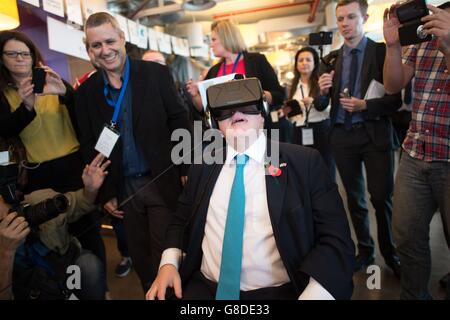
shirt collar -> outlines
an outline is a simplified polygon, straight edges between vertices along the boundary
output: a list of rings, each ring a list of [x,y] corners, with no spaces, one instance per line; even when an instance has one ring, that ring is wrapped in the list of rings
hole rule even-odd
[[[366,46],[367,42],[368,41],[366,36],[363,36],[358,45],[354,48],[358,50],[358,54],[359,53],[363,52]],[[350,56],[350,51],[353,49],[351,48],[345,44],[344,45],[344,55],[348,56],[349,54]]]
[[[243,152],[250,158],[261,164],[264,164],[264,157],[266,149],[267,143],[267,139],[264,133],[261,131],[256,141],[247,149]],[[231,164],[234,160],[235,156],[239,154],[231,145],[227,144],[227,154],[225,164]]]

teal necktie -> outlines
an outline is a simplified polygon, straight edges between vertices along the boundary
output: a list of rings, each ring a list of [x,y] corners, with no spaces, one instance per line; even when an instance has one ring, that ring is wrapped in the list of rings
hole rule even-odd
[[[245,207],[244,167],[248,160],[248,155],[236,155],[236,171],[231,191],[223,240],[221,266],[219,280],[216,295],[216,300],[239,300],[240,288],[240,280],[242,261],[242,252],[244,225]]]

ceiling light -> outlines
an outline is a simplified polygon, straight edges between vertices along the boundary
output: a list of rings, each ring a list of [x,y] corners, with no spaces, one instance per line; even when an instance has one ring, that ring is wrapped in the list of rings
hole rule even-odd
[[[216,2],[211,0],[188,0],[184,2],[184,9],[190,11],[200,11],[209,9],[215,6],[216,4]]]
[[[0,3],[0,30],[8,30],[17,28],[20,24],[18,10],[16,0],[1,0]]]

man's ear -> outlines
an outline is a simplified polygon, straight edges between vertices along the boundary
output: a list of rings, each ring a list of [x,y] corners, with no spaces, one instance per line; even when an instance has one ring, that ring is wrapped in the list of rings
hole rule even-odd
[[[364,25],[367,21],[369,17],[369,16],[370,15],[367,14],[363,15],[363,23]]]

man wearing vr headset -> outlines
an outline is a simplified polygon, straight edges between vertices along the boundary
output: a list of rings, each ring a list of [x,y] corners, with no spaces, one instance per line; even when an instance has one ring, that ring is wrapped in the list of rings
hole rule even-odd
[[[226,147],[216,151],[221,160],[211,164],[192,165],[186,187],[179,201],[178,209],[166,234],[166,249],[163,254],[158,275],[147,294],[146,299],[165,299],[167,288],[173,288],[176,298],[191,299],[242,300],[253,299],[350,299],[353,289],[354,245],[351,239],[348,223],[340,196],[319,153],[314,150],[295,145],[280,143],[268,140],[263,132],[264,118],[263,96],[259,81],[254,77],[211,86],[207,92],[209,109],[226,141]],[[273,162],[267,163],[268,153]]]

